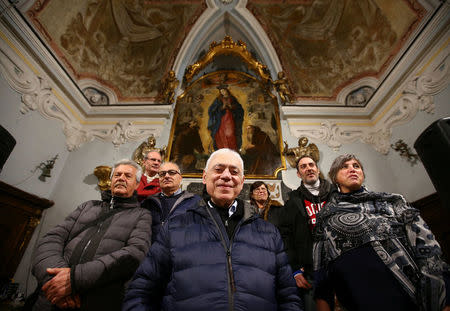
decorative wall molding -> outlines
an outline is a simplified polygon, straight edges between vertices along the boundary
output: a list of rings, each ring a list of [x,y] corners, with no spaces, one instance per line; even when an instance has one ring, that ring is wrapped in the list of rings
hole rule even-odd
[[[63,124],[63,132],[66,137],[67,150],[71,151],[96,138],[112,142],[115,147],[130,141],[138,141],[144,139],[152,134],[158,138],[166,124],[166,120],[170,117],[171,109],[170,105],[155,107],[154,111],[145,111],[145,114],[128,116],[129,112],[126,107],[120,107],[115,115],[98,118],[86,116],[53,82],[32,58],[15,42],[14,37],[7,36],[4,29],[0,28],[0,72],[10,86],[21,95],[20,112],[26,114],[32,111],[39,112],[44,118],[60,120]],[[132,116],[133,121],[129,120]]]
[[[435,105],[432,98],[449,84],[449,23],[450,1],[445,1],[440,10],[403,58],[384,81],[365,107],[343,107],[345,96],[357,86],[374,85],[376,81],[355,82],[352,88],[344,88],[338,99],[341,107],[329,107],[329,103],[317,104],[302,102],[295,106],[282,106],[281,110],[293,136],[298,138],[302,136],[321,141],[337,150],[341,145],[359,141],[372,145],[380,154],[389,152],[391,132],[393,127],[410,121],[421,111],[433,113]],[[6,0],[0,0],[1,6],[5,8],[0,18],[0,72],[11,87],[21,95],[21,113],[36,111],[46,118],[58,120],[62,122],[68,150],[73,150],[94,139],[109,141],[116,147],[130,141],[141,140],[152,134],[156,137],[168,126],[172,111],[172,105],[157,106],[150,108],[138,105],[122,106],[91,106],[82,93],[71,81],[69,77],[17,12],[11,8]],[[241,23],[243,31],[273,74],[283,69],[276,51],[258,21],[246,8],[247,0],[239,0],[226,7],[232,18]],[[206,0],[207,8],[186,37],[173,66],[179,79],[182,74],[185,62],[192,58],[202,48],[196,44],[211,35],[208,30],[222,15],[217,7],[222,6],[218,0]],[[107,94],[109,90],[99,89]],[[439,1],[433,0],[436,6]]]
[[[393,90],[392,94],[380,107],[379,112],[368,118],[356,117],[352,119],[348,118],[330,118],[325,121],[316,118],[316,116],[305,113],[303,119],[296,115],[294,116],[285,106],[280,109],[286,109],[285,115],[291,134],[297,138],[304,136],[324,143],[335,150],[339,149],[342,145],[360,141],[373,146],[375,150],[386,155],[390,149],[390,141],[393,127],[406,123],[414,119],[419,111],[423,111],[427,113],[433,113],[435,108],[434,96],[446,88],[450,82],[450,54],[449,39],[439,45],[439,50],[428,53],[428,57],[422,61],[422,66],[415,70],[397,90]]]

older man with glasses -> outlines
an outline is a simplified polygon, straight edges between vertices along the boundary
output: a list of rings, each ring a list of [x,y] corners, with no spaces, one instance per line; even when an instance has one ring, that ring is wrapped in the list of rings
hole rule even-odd
[[[160,167],[158,173],[161,192],[152,196],[149,196],[146,200],[142,202],[142,207],[149,209],[152,214],[152,242],[155,240],[161,226],[168,218],[183,212],[188,208],[192,206],[201,199],[198,195],[193,194],[186,191],[182,191],[181,187],[182,177],[179,166],[172,162],[165,162]]]

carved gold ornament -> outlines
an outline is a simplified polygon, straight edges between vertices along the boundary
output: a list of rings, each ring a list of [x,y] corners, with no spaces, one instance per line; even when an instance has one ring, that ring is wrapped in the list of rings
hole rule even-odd
[[[145,157],[146,157],[148,153],[152,151],[159,152],[163,160],[166,152],[166,146],[162,147],[164,148],[159,148],[155,147],[156,141],[155,136],[154,138],[153,134],[148,137],[146,141],[142,142],[135,150],[133,153],[132,157],[133,161],[134,161],[144,168]]]
[[[302,156],[306,155],[311,157],[317,164],[320,159],[319,148],[313,143],[308,144],[308,138],[304,137],[300,137],[298,143],[298,147],[289,148],[285,140],[284,144],[284,148],[283,153],[291,166],[291,167],[296,168],[297,162]]]
[[[110,189],[111,183],[110,177],[111,175],[112,168],[113,167],[101,165],[103,166],[97,166],[94,170],[94,174],[98,179],[98,186],[100,190],[104,191]]]
[[[163,84],[163,100],[168,104],[173,104],[175,100],[175,90],[179,84],[179,80],[176,78],[175,73],[172,69],[171,71],[169,71],[168,77],[164,79]]]
[[[250,69],[254,71],[259,75],[263,82],[267,82],[270,81],[270,75],[269,71],[266,66],[261,63],[255,59],[247,49],[246,44],[239,39],[236,43],[232,40],[231,36],[226,36],[222,41],[218,43],[214,41],[210,44],[209,50],[205,56],[199,61],[187,67],[184,77],[184,81],[187,83],[191,82],[193,78],[197,73],[208,65],[216,56],[221,55],[231,54],[239,56],[246,64]]]

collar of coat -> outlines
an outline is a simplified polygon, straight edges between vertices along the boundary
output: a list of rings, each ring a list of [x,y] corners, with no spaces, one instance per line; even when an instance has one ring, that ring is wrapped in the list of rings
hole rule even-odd
[[[137,191],[134,191],[133,195],[130,197],[119,197],[115,196],[113,197],[110,190],[106,190],[108,191],[102,191],[101,194],[102,201],[106,203],[111,204],[112,208],[122,207],[123,208],[127,208],[139,206],[138,198],[137,195]]]
[[[243,206],[244,210],[243,222],[244,221],[248,219],[259,217],[259,216],[255,207],[239,199],[236,199],[239,205]],[[203,199],[199,201],[199,203],[187,209],[187,212],[191,211],[200,214],[205,217],[209,217],[207,212],[206,209],[209,208],[214,210],[214,207],[210,207],[207,203],[207,200]]]
[[[311,193],[304,185],[303,181],[302,180],[301,185],[297,188],[297,191],[292,191],[291,195],[301,197],[311,202],[321,202],[326,201],[329,195],[335,188],[331,183],[326,180],[319,177],[320,182],[319,189],[319,194],[316,196]]]
[[[160,193],[158,193],[148,197],[143,201],[142,201],[141,205],[147,207],[152,206],[156,204],[157,207],[161,208],[161,198],[162,200]],[[185,200],[195,196],[196,195],[187,191],[182,191],[174,204],[174,206]],[[164,197],[167,198],[169,197]]]

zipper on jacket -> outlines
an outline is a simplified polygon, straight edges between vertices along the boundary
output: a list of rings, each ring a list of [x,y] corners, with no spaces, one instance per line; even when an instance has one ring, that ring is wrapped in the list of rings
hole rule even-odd
[[[236,291],[236,287],[234,277],[234,273],[232,268],[231,255],[231,250],[228,249],[227,252],[227,262],[229,269],[230,279],[229,279],[231,291],[233,295]]]
[[[98,228],[95,234],[92,234],[90,238],[83,249],[83,250],[79,258],[78,264],[79,263],[81,263],[81,261],[87,249],[91,243],[93,237],[100,232],[101,228],[103,224],[103,222],[102,222],[98,224]]]
[[[233,273],[231,257],[231,248],[232,242],[230,238],[228,247],[223,233],[220,226],[210,211],[208,206],[204,206],[209,215],[219,232],[221,239],[221,243],[224,248],[226,252],[227,264],[228,288],[228,292],[229,310],[232,311],[234,310],[234,294],[236,290],[235,282]],[[233,235],[234,237],[234,232]]]
[[[238,223],[232,235],[229,239],[229,246],[227,246],[222,230],[218,223],[210,211],[208,206],[204,206],[219,232],[221,239],[222,244],[226,252],[227,262],[227,268],[229,283],[228,289],[229,293],[229,310],[232,311],[234,310],[234,295],[236,291],[236,286],[234,276],[234,272],[232,268],[232,256],[231,251],[234,238],[241,226],[253,220],[254,217],[250,217]],[[228,222],[227,220],[224,222],[225,226],[228,226]]]

